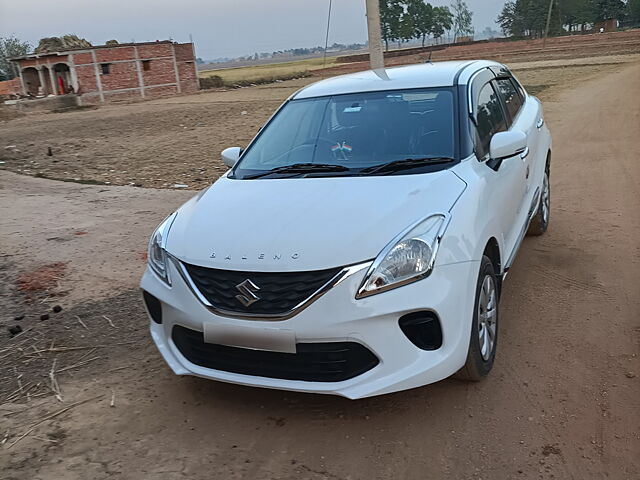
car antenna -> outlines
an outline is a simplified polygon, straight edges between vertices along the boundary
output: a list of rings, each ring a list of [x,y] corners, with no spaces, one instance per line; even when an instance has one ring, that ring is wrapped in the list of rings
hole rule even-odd
[[[432,52],[434,51],[430,50],[429,52],[429,56],[425,62],[426,63],[433,64],[432,59]]]

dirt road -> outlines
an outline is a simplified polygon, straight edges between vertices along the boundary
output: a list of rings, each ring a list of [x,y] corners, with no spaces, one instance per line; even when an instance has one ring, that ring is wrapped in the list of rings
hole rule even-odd
[[[106,105],[96,110],[85,110],[60,113],[35,113],[4,122],[0,119],[0,169],[33,176],[98,184],[125,185],[172,189],[178,184],[194,190],[204,188],[226,170],[220,159],[220,151],[230,146],[246,146],[279,105],[298,89],[321,78],[310,77],[257,87],[228,90],[203,91],[196,95],[187,95],[125,105]],[[626,63],[640,61],[640,53],[556,60],[518,61],[508,64],[531,93],[543,99],[557,86],[568,88],[586,78],[619,68]],[[366,68],[361,64],[348,64],[349,68]],[[329,75],[330,70],[317,75]]]
[[[476,385],[449,380],[419,389],[358,401],[337,398],[255,389],[171,375],[149,343],[136,291],[126,290],[119,297],[78,304],[54,320],[62,325],[79,313],[99,342],[107,329],[110,341],[132,339],[137,344],[107,350],[92,368],[78,369],[75,376],[60,377],[65,403],[49,398],[33,400],[35,407],[2,405],[1,434],[10,433],[0,456],[0,469],[6,479],[283,479],[593,479],[631,479],[640,477],[640,364],[639,360],[640,304],[640,64],[635,64],[551,96],[545,105],[546,117],[554,136],[551,228],[543,238],[527,238],[506,284],[502,303],[501,336],[496,365],[489,379]],[[5,278],[13,278],[23,265],[66,260],[74,275],[60,279],[61,290],[95,275],[74,265],[85,265],[93,252],[78,245],[81,259],[73,259],[72,250],[42,249],[48,235],[69,238],[69,244],[86,240],[72,233],[109,220],[108,229],[91,239],[93,250],[126,287],[135,280],[144,262],[132,263],[138,243],[162,216],[180,202],[176,192],[98,187],[58,183],[1,172],[2,255],[12,254]],[[30,425],[67,404],[103,395],[39,425],[35,431],[7,449]],[[94,209],[64,215],[67,198],[88,205],[103,196],[99,220]],[[33,327],[60,336],[78,328],[45,327],[35,322]],[[117,323],[114,331],[98,317],[105,313]],[[100,250],[132,253],[114,259]],[[125,211],[145,213],[120,221]],[[128,205],[116,198],[134,195]]]

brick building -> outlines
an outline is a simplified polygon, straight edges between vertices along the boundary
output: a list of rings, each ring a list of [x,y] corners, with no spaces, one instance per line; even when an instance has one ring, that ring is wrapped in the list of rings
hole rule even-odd
[[[152,42],[97,46],[42,54],[32,54],[11,59],[19,66],[21,87],[24,95],[35,96],[59,95],[73,93],[77,95],[79,104],[91,104],[122,100],[149,98],[179,93],[195,92],[199,87],[192,43],[181,44],[168,41]]]

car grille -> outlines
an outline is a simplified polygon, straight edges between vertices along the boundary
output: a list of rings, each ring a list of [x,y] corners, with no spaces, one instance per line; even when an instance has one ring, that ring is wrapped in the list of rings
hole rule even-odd
[[[184,265],[195,286],[213,307],[226,311],[251,314],[269,314],[273,315],[282,314],[290,311],[313,295],[319,289],[340,272],[343,268],[335,268],[326,270],[299,272],[249,272],[215,269],[185,264]],[[254,293],[260,298],[247,307],[235,297],[243,293],[236,287],[248,279],[260,289]]]
[[[175,325],[172,330],[172,340],[183,356],[190,362],[201,367],[241,374],[281,379],[320,382],[339,382],[353,378],[375,367],[379,362],[378,358],[364,346],[355,342],[301,343],[296,344],[297,353],[286,353],[257,350],[205,343],[202,332]]]

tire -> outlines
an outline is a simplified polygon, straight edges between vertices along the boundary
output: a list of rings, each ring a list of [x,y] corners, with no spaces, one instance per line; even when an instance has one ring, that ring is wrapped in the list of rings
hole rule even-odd
[[[531,221],[526,235],[533,236],[540,236],[546,232],[549,224],[550,210],[550,202],[551,198],[549,176],[548,170],[546,170],[544,176],[543,184],[537,211]]]
[[[480,381],[488,375],[493,366],[497,347],[499,318],[499,288],[492,262],[487,256],[483,256],[480,267],[475,296],[474,311],[468,352],[466,362],[463,368],[456,373],[457,378],[468,381]],[[494,313],[490,315],[485,314],[488,310]]]

